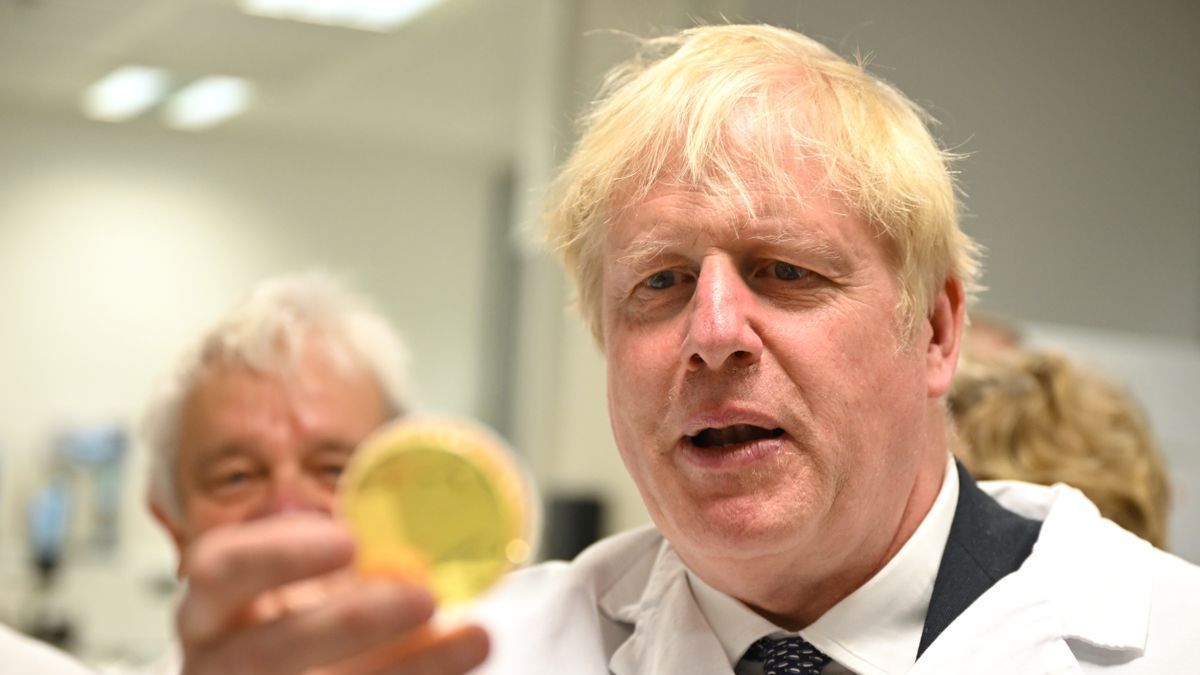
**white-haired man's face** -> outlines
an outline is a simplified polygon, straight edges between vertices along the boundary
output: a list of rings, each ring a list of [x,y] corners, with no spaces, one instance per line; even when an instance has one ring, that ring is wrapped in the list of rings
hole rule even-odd
[[[213,362],[204,369],[181,409],[176,479],[183,512],[181,520],[172,519],[156,506],[153,512],[172,536],[182,559],[185,550],[196,538],[213,528],[293,511],[331,512],[337,480],[357,445],[388,418],[389,412],[381,386],[366,369],[339,367],[322,341],[312,338],[305,343],[293,371],[285,376],[265,375],[240,366]]]

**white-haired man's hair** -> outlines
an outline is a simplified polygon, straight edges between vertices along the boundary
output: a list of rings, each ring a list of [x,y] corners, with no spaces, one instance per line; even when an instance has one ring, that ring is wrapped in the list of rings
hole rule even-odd
[[[232,307],[182,353],[162,379],[145,410],[140,430],[150,453],[149,500],[167,517],[178,522],[185,516],[177,478],[179,431],[182,408],[205,367],[216,362],[247,368],[258,373],[287,377],[295,368],[306,339],[320,335],[338,368],[366,367],[381,387],[391,416],[403,415],[408,409],[407,353],[398,334],[384,317],[332,276],[319,271],[269,278],[256,284],[243,299]]]

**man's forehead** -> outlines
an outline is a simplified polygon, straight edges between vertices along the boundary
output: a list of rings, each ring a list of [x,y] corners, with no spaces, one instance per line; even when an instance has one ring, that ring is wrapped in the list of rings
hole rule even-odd
[[[837,238],[842,228],[857,224],[858,220],[844,201],[827,190],[815,190],[805,194],[784,194],[771,190],[751,190],[736,194],[718,193],[687,185],[661,183],[655,185],[642,199],[619,212],[608,232],[609,249],[631,246],[642,248],[657,241],[683,243],[717,233],[726,234],[731,232],[740,239],[771,243],[797,242],[802,243]]]
[[[280,376],[259,371],[247,365],[234,362],[217,361],[206,364],[195,379],[182,406],[182,428],[185,434],[209,434],[216,428],[230,421],[275,414],[288,405],[286,384]]]
[[[218,361],[207,365],[195,383],[183,408],[182,428],[184,432],[209,441],[219,440],[230,434],[237,435],[247,428],[273,428],[281,424],[313,432],[354,422],[378,410],[385,415],[386,405],[382,391],[371,374],[364,370],[339,371],[331,363],[324,368],[298,368],[282,372],[266,372],[236,361]]]

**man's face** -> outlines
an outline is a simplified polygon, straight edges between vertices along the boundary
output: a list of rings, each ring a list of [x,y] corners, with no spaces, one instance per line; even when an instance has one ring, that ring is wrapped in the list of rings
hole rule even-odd
[[[174,522],[159,515],[182,552],[194,539],[212,528],[290,511],[331,512],[336,482],[357,444],[387,419],[388,409],[377,381],[362,368],[338,368],[321,339],[307,339],[294,372],[284,378],[260,374],[243,367],[214,363],[206,366],[182,408],[176,477],[183,508],[183,522]]]
[[[840,201],[820,191],[809,192],[803,205],[760,190],[755,217],[686,186],[660,185],[616,220],[605,241],[601,308],[611,422],[620,452],[656,523],[687,563],[702,573],[734,560],[807,557],[805,570],[817,576],[893,553],[902,519],[909,518],[917,488],[940,478],[945,459],[937,401],[948,378],[928,320],[911,341],[898,335],[899,286],[891,266],[888,242]]]

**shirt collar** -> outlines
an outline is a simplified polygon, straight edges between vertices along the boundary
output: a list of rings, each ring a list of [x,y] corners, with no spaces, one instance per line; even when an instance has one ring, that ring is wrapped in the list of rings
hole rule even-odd
[[[885,673],[904,672],[914,664],[935,579],[952,523],[959,490],[957,471],[952,457],[947,455],[947,466],[939,493],[926,516],[913,534],[897,553],[878,573],[802,631],[803,638],[845,667],[859,673]],[[731,667],[735,667],[751,644],[765,635],[781,636],[790,634],[752,611],[738,600],[713,588],[689,570],[687,575],[693,596],[725,652]]]

